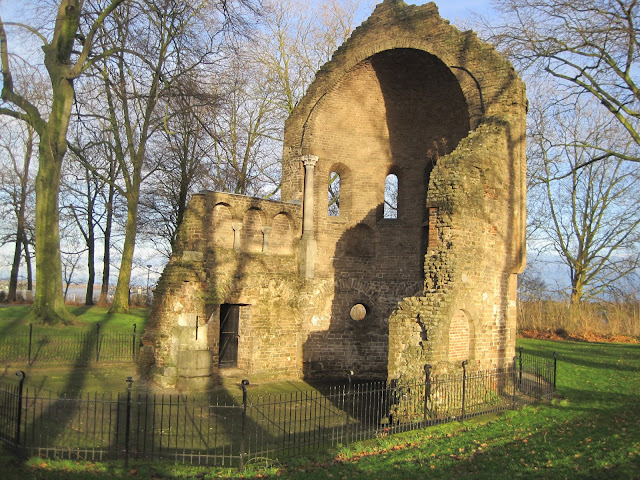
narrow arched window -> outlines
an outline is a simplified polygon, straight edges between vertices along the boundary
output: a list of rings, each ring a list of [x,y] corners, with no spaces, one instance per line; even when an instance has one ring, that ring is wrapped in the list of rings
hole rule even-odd
[[[385,181],[384,202],[384,213],[383,218],[388,219],[394,219],[398,218],[398,177],[394,174],[388,174]]]
[[[341,182],[340,175],[336,172],[331,172],[329,176],[328,187],[328,216],[339,216],[340,212],[340,194]]]

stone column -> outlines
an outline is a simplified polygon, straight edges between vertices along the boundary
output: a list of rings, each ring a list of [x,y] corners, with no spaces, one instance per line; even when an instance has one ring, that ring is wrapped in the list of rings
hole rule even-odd
[[[314,199],[314,170],[318,160],[318,156],[308,154],[301,157],[305,168],[304,193],[303,200],[303,236],[309,236],[313,237],[313,221]]]
[[[308,154],[302,156],[301,159],[305,168],[305,173],[303,203],[303,231],[301,245],[301,263],[300,268],[304,278],[309,279],[314,277],[314,271],[317,248],[317,244],[314,235],[314,223],[313,219],[314,211],[314,170],[319,157],[315,155]]]
[[[240,251],[241,247],[241,231],[243,227],[243,226],[242,222],[234,222],[233,221],[232,226],[234,233],[234,239],[233,246],[234,250],[239,251]]]
[[[263,240],[263,245],[262,252],[266,254],[269,253],[269,235],[273,227],[269,226],[264,226],[263,228],[262,226]]]

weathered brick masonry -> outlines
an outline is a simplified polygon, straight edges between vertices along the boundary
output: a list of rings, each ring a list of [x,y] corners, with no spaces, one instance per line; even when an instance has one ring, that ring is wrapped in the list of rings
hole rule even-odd
[[[237,307],[237,350],[231,360],[244,374],[294,378],[343,376],[348,369],[363,377],[402,379],[422,378],[425,362],[442,370],[467,358],[474,367],[500,367],[512,358],[515,348],[515,276],[524,267],[525,173],[524,143],[526,104],[525,88],[510,64],[470,32],[461,32],[439,17],[434,3],[416,7],[393,0],[385,0],[320,71],[285,126],[281,203],[213,192],[196,195],[190,203],[176,249],[158,285],[144,344],[144,360],[157,380],[172,385],[181,378],[207,376],[190,374],[188,365],[210,363],[211,380],[215,381],[222,351],[220,317]],[[389,174],[397,177],[396,215],[385,215],[385,183]],[[339,175],[340,202],[330,209],[328,187]],[[196,315],[201,336],[195,341]]]

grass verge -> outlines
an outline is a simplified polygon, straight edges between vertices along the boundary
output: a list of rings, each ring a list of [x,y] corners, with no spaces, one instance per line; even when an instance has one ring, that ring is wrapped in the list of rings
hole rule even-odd
[[[21,462],[6,454],[0,456],[0,468],[6,478],[35,479],[91,479],[109,477],[114,479],[135,478],[165,478],[169,479],[276,476],[289,479],[359,479],[469,478],[480,479],[543,478],[640,478],[640,412],[637,407],[640,390],[640,345],[598,344],[521,339],[526,351],[549,357],[554,350],[559,352],[558,398],[551,402],[501,414],[363,442],[325,454],[292,460],[283,466],[258,461],[242,473],[232,470],[179,465],[161,462],[132,461],[127,470],[121,462],[91,463],[37,459]]]

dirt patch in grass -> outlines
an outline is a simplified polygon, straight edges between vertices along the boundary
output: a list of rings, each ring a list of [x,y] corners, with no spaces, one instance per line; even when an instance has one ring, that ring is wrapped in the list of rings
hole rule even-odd
[[[547,340],[564,340],[597,343],[619,343],[636,344],[640,343],[638,339],[634,337],[622,335],[609,335],[599,334],[592,332],[586,332],[582,334],[569,333],[562,329],[554,331],[538,331],[524,330],[519,332],[519,336],[523,338],[527,338]]]

